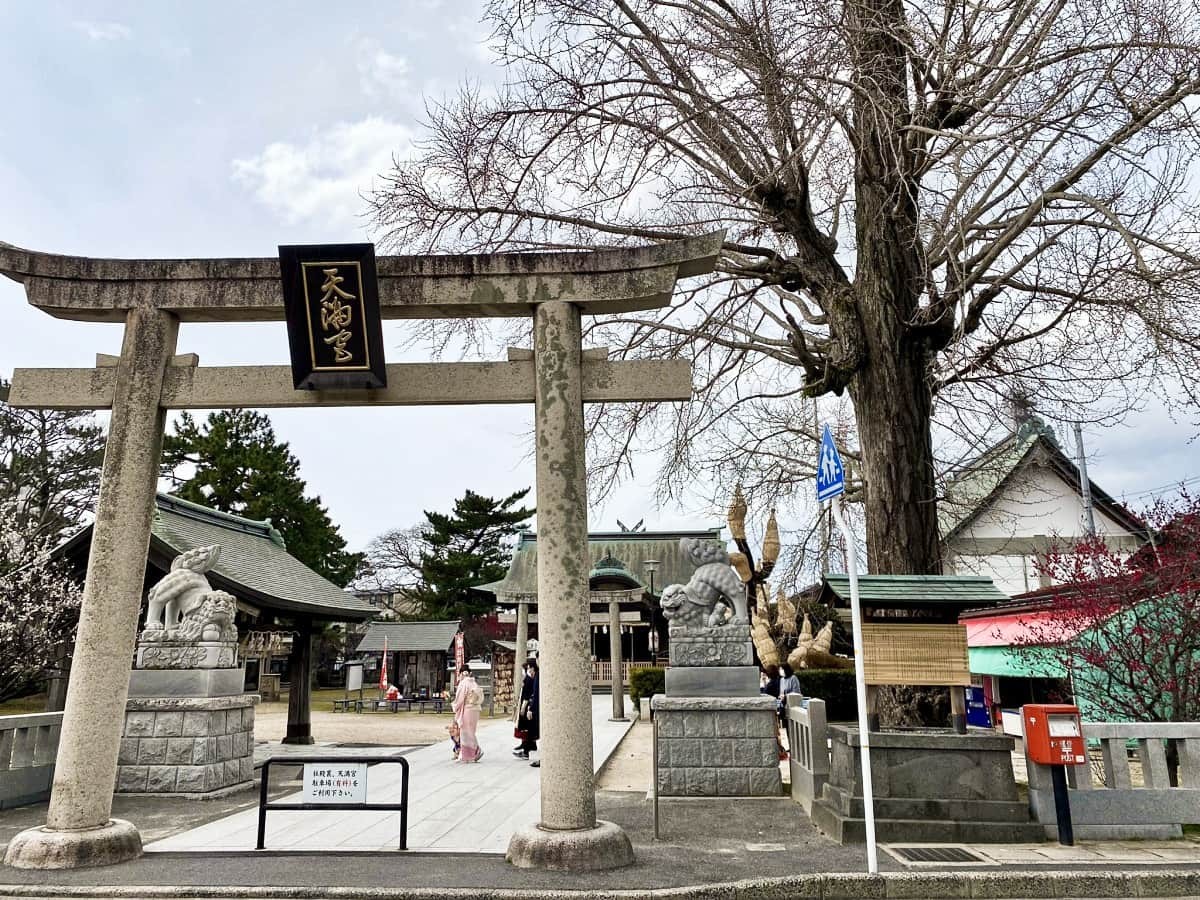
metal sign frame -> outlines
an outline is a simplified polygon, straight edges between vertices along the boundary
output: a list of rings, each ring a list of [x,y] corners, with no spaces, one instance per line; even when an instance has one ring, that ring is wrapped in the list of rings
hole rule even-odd
[[[261,775],[256,850],[265,850],[266,812],[277,810],[306,811],[400,811],[400,827],[399,850],[407,850],[408,797],[409,783],[409,763],[405,757],[388,757],[305,756],[292,758],[268,758],[263,765]],[[379,764],[399,764],[402,770],[401,799],[399,803],[271,803],[268,799],[270,769],[272,765],[301,766],[308,764],[357,764],[372,766]]]

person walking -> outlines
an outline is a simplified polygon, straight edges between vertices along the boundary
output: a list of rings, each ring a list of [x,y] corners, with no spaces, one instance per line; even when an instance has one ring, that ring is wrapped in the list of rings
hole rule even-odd
[[[789,694],[802,694],[799,680],[790,667],[785,663],[780,665],[779,670],[778,703],[778,715],[782,732],[786,735],[787,731],[787,698]],[[777,739],[781,759],[787,758],[787,752],[781,739]]]
[[[476,733],[481,712],[483,699],[483,691],[475,680],[468,665],[464,664],[459,668],[459,681],[452,706],[455,720],[459,726],[460,732],[459,741],[460,745],[459,760],[463,762],[478,762],[484,753],[478,744]]]
[[[522,689],[522,698],[520,727],[525,731],[525,736],[520,745],[514,751],[514,756],[523,759],[528,759],[531,752],[537,752],[537,742],[540,737],[539,701],[540,687],[539,669],[536,660],[531,660],[526,664],[527,677]],[[540,767],[540,759],[530,764],[535,767]]]

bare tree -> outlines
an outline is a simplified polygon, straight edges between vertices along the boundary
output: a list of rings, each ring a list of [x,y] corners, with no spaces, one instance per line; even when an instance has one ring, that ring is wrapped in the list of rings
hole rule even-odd
[[[363,590],[385,591],[391,593],[413,594],[422,583],[422,557],[429,552],[428,523],[404,528],[392,529],[373,538],[368,546],[355,583],[356,588]]]
[[[675,491],[701,456],[723,466],[754,451],[765,481],[793,478],[814,437],[803,398],[848,394],[854,407],[870,563],[877,572],[939,572],[933,416],[961,437],[979,433],[999,395],[1016,388],[1037,398],[1039,410],[1123,402],[1181,376],[1186,401],[1196,402],[1191,373],[1200,360],[1198,216],[1187,178],[1198,140],[1200,61],[1197,0],[840,0],[491,0],[485,12],[507,80],[495,93],[471,87],[429,110],[429,135],[414,158],[399,162],[372,199],[375,218],[394,247],[421,251],[581,247],[673,239],[725,226],[728,235],[717,273],[660,314],[631,314],[597,322],[593,337],[632,356],[691,356],[698,366],[698,402],[672,411],[622,405],[594,424],[613,474],[629,466],[639,430],[671,438],[665,485]],[[803,451],[762,456],[774,439],[778,447],[803,442]]]

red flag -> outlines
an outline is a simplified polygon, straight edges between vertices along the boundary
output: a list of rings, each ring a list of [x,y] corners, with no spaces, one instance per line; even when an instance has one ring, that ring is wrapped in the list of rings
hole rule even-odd
[[[385,634],[381,666],[380,670],[379,687],[380,692],[388,690],[388,647],[387,636]]]

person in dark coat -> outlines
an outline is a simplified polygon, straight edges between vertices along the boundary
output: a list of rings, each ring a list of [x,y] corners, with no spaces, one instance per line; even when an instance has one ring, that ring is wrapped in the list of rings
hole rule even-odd
[[[528,760],[530,752],[537,752],[537,742],[540,738],[539,691],[540,682],[538,666],[536,660],[530,660],[527,665],[529,687],[527,697],[524,685],[522,692],[523,698],[520,722],[526,733],[521,745],[513,754],[520,758]],[[531,764],[535,767],[540,767],[540,761],[535,761]]]
[[[780,680],[779,669],[773,665],[762,670],[760,674],[760,693],[770,696],[777,699],[779,695]]]
[[[522,683],[520,693],[518,698],[514,720],[515,728],[519,730],[525,730],[526,718],[526,713],[533,692],[534,678],[528,659],[522,666]],[[519,755],[524,747],[524,740],[514,748],[514,755]]]

